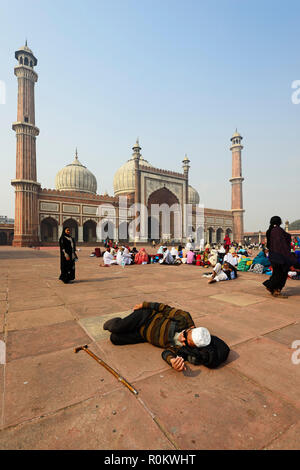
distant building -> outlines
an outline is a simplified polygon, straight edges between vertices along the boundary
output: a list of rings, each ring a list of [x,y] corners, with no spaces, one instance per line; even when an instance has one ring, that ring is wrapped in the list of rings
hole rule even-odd
[[[0,245],[11,245],[13,240],[14,232],[14,219],[10,218],[6,216],[0,216]]]

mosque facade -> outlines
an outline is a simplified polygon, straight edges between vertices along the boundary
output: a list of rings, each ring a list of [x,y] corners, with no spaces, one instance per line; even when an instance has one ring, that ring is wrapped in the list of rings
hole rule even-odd
[[[14,53],[18,63],[14,70],[18,83],[18,102],[17,121],[11,126],[16,133],[16,177],[11,183],[15,189],[15,216],[13,246],[35,246],[56,244],[65,226],[69,226],[72,234],[78,243],[93,243],[102,242],[107,235],[117,241],[140,242],[144,243],[153,239],[171,242],[184,242],[191,236],[205,242],[215,243],[222,242],[226,233],[237,242],[243,242],[243,213],[242,184],[243,180],[241,166],[242,136],[236,131],[231,139],[232,163],[232,204],[230,210],[224,210],[201,208],[199,194],[189,183],[190,160],[186,155],[182,162],[182,173],[156,168],[142,156],[139,140],[134,143],[132,156],[116,171],[113,182],[114,196],[97,194],[97,178],[80,162],[77,149],[73,161],[58,172],[55,181],[55,189],[44,189],[37,180],[36,167],[36,139],[40,133],[35,123],[35,111],[34,88],[38,78],[35,68],[37,60],[27,43]],[[157,208],[163,205],[171,210],[168,224],[163,224],[162,213]],[[138,214],[140,218],[138,231],[131,232],[132,225]],[[176,229],[178,222],[182,230],[179,235]],[[187,223],[186,207],[189,207],[189,219]],[[146,214],[142,217],[141,208],[145,208]]]

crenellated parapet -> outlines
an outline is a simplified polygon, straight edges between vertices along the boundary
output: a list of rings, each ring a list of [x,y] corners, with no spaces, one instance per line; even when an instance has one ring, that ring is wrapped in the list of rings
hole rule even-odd
[[[139,168],[140,170],[145,172],[158,174],[168,176],[174,177],[182,179],[185,179],[185,175],[181,173],[178,173],[173,171],[161,169],[153,167],[151,167],[140,165]]]

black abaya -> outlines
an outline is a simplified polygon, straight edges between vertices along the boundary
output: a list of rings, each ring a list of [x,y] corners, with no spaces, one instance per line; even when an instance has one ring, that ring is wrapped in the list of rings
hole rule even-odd
[[[66,283],[70,281],[75,279],[75,265],[76,253],[75,255],[76,247],[75,242],[73,238],[68,236],[63,233],[59,239],[60,251],[60,259],[61,273],[59,279]],[[66,259],[65,254],[69,256],[69,260]]]

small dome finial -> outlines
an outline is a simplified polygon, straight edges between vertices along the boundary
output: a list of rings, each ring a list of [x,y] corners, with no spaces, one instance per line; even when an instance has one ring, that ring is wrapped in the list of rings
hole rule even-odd
[[[75,159],[78,160],[78,151],[76,146],[75,153]]]

